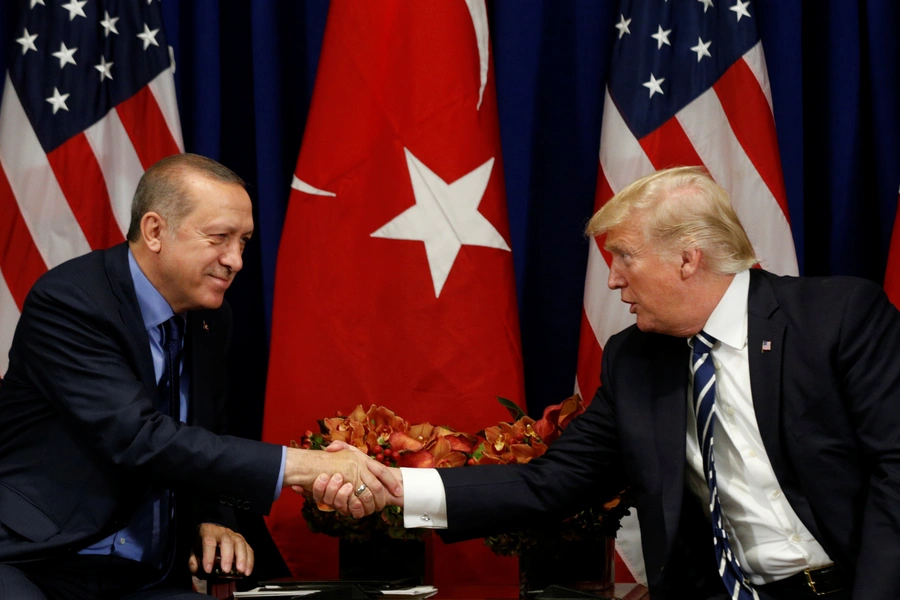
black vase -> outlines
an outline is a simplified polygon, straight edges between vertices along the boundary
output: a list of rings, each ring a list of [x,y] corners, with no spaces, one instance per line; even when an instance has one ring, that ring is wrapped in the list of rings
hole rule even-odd
[[[423,540],[397,540],[384,535],[378,535],[369,540],[361,541],[340,539],[339,544],[339,576],[342,581],[384,581],[411,580],[410,585],[423,585],[433,583],[432,573],[431,538]]]
[[[613,537],[598,540],[571,541],[561,539],[555,540],[551,543],[541,543],[522,552],[519,557],[519,598],[534,598],[534,593],[553,585],[594,592],[610,591],[614,584],[614,570],[615,546]]]

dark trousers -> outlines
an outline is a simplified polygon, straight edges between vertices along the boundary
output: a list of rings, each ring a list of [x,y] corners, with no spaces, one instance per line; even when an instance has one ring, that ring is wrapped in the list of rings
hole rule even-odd
[[[75,554],[60,558],[6,565],[0,565],[0,598],[14,598],[18,600],[113,600],[117,599],[138,600],[196,600],[206,597],[191,591],[162,586],[153,589],[141,590],[145,586],[159,578],[158,571],[148,565],[114,556],[84,555]]]

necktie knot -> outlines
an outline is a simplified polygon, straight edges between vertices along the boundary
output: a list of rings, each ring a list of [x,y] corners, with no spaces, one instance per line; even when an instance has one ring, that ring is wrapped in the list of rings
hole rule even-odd
[[[176,314],[162,324],[165,345],[177,343],[180,344],[183,336],[184,320]]]
[[[693,353],[696,359],[699,357],[709,353],[717,341],[716,339],[704,331],[702,331],[693,337]]]

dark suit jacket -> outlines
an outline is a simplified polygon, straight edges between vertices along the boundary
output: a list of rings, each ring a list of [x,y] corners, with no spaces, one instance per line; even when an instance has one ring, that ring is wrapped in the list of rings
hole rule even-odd
[[[900,423],[900,315],[875,283],[849,278],[791,278],[752,269],[749,294],[748,341],[752,398],[759,428],[778,481],[796,513],[829,554],[854,580],[854,598],[873,600],[896,598],[900,590]],[[689,348],[684,339],[644,333],[633,326],[612,337],[604,349],[601,387],[586,413],[574,421],[543,457],[527,465],[440,470],[446,489],[450,537],[464,538],[515,527],[544,515],[562,517],[575,513],[588,500],[615,492],[630,484],[640,519],[644,556],[653,600],[708,597],[723,592],[714,565],[710,526],[697,499],[684,491]],[[762,341],[771,341],[771,350],[762,352]]]
[[[27,560],[77,550],[122,528],[152,487],[175,490],[181,531],[192,530],[184,523],[215,522],[231,526],[234,508],[267,513],[273,500],[281,458],[281,447],[212,433],[224,431],[226,389],[225,353],[230,337],[231,313],[227,305],[217,310],[191,312],[188,316],[185,343],[185,367],[192,374],[188,426],[157,411],[157,387],[149,344],[128,267],[126,244],[89,254],[50,270],[36,283],[26,299],[12,345],[9,369],[0,387],[0,562]]]

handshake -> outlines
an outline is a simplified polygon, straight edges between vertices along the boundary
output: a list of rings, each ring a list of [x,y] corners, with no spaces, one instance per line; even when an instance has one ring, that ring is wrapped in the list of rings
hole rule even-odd
[[[284,486],[289,486],[297,493],[311,493],[316,501],[333,507],[342,514],[360,518],[382,509],[388,505],[403,506],[402,474],[399,468],[388,467],[372,459],[355,447],[335,440],[324,451],[288,448],[285,469]]]

